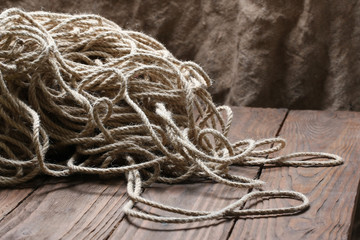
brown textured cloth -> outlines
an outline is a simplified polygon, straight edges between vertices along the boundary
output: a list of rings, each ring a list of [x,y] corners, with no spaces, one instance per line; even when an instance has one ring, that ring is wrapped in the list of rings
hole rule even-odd
[[[202,65],[214,81],[212,92],[217,102],[225,104],[270,107],[284,107],[305,109],[331,109],[360,110],[360,6],[353,0],[346,1],[302,0],[291,1],[269,0],[245,0],[193,1],[173,1],[151,0],[146,1],[106,0],[77,1],[71,0],[52,1],[46,0],[1,0],[0,9],[12,7],[20,7],[26,10],[42,10],[58,12],[83,13],[96,13],[114,21],[122,27],[145,32],[162,42],[177,57],[184,60],[193,60]]]

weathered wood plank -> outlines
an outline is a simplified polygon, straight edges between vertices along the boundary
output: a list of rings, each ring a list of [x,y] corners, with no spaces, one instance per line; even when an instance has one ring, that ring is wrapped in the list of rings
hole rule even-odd
[[[119,225],[109,239],[194,239],[198,238],[205,239],[226,239],[233,224],[233,221],[211,221],[204,223],[176,224],[164,224],[151,222],[133,218],[125,218]],[[146,189],[143,195],[144,197],[174,206],[190,209],[211,210],[218,209],[235,200],[247,192],[247,188],[243,190],[231,188],[220,184],[208,183],[199,183],[197,184],[186,184],[172,185],[158,184],[150,189]],[[233,141],[246,138],[255,138],[274,137],[286,113],[287,110],[239,108],[233,108],[235,120],[232,126],[229,138]],[[249,177],[255,177],[259,168],[238,168],[236,171]],[[144,207],[148,212],[154,209]]]
[[[20,204],[25,199],[36,189],[30,188],[26,188],[24,189],[1,189],[0,192],[0,221],[4,218]]]
[[[32,187],[27,189],[4,189],[0,190],[0,220],[4,218],[7,215],[15,208],[20,204],[22,200],[26,198],[33,191]]]
[[[291,168],[286,167],[278,168],[264,168],[260,178],[268,183],[266,189],[273,189],[294,190],[304,193],[310,200],[311,208],[304,213],[294,216],[238,220],[229,239],[348,239],[356,199],[358,194],[360,161],[360,113],[352,112],[291,111],[284,124],[279,136],[286,138],[288,143],[286,149],[281,153],[285,154],[297,151],[322,151],[338,154],[345,159],[345,164],[341,166],[324,168]],[[284,200],[270,200],[258,207],[276,207],[284,204]]]
[[[0,224],[3,219],[10,213],[37,189],[38,185],[42,183],[44,179],[45,178],[39,177],[28,183],[20,184],[22,185],[12,188],[1,188],[0,191]]]
[[[0,237],[6,239],[89,239],[96,238],[101,239],[110,234],[116,224],[122,217],[121,207],[126,198],[125,193],[125,184],[123,180],[102,181],[93,179],[84,180],[76,177],[67,179],[62,182],[48,182],[37,190],[8,215],[2,220],[0,227]]]
[[[31,194],[32,189],[12,190],[3,190],[1,203],[4,218],[0,223],[0,237],[7,239],[57,239],[61,238],[68,239],[101,239],[106,238],[123,218],[122,207],[126,199],[124,180],[99,181],[99,179],[83,176],[86,180],[76,177],[68,179],[56,179],[52,178]],[[248,137],[260,138],[274,135],[286,111],[283,110],[236,108],[235,115],[238,119],[234,121],[231,136],[232,140]],[[188,195],[193,194],[197,195],[196,190],[203,194],[204,185],[190,185],[186,188],[179,186],[174,186],[170,191],[176,193],[179,199],[183,201],[182,191],[187,189]],[[205,195],[210,199],[222,189],[220,187],[213,189],[214,186],[209,184]],[[168,188],[164,189],[154,187],[151,191],[155,195],[159,194],[163,196],[168,194]],[[257,127],[258,123],[265,121],[270,126],[265,128]],[[252,177],[258,169],[250,169],[249,171]],[[224,196],[232,197],[230,193],[224,192]],[[192,205],[191,201],[184,204]],[[232,192],[233,188],[225,190]],[[227,234],[227,227],[223,233]]]

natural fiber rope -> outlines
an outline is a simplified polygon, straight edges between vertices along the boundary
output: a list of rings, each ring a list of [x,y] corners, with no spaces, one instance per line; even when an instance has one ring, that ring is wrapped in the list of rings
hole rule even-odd
[[[72,15],[43,12],[24,12],[18,9],[10,9],[0,14],[0,122],[0,185],[5,186],[13,185],[28,181],[41,173],[56,176],[66,176],[76,173],[111,175],[127,174],[127,192],[130,198],[124,209],[128,215],[154,221],[180,223],[249,215],[294,214],[308,208],[309,201],[303,194],[292,191],[258,191],[247,194],[228,206],[214,212],[187,210],[158,203],[141,197],[142,189],[154,182],[175,183],[194,180],[194,177],[207,178],[233,187],[244,188],[257,188],[263,185],[262,181],[229,174],[230,165],[251,166],[273,165],[286,166],[335,166],[344,161],[334,154],[301,152],[279,157],[269,158],[264,157],[285,147],[285,139],[275,138],[256,141],[249,139],[230,144],[227,138],[233,116],[230,108],[225,106],[216,107],[209,93],[204,89],[212,84],[206,73],[196,63],[179,61],[158,42],[142,33],[124,30],[112,22],[96,15]],[[270,198],[292,198],[303,202],[297,206],[273,209],[244,209],[245,203],[254,198]],[[135,203],[142,203],[157,208],[183,215],[183,217],[161,216],[132,209]],[[326,158],[326,160],[291,160],[300,157]]]

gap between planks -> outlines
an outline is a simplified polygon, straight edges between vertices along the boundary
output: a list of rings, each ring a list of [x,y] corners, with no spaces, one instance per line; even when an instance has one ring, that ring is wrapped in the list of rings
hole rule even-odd
[[[48,183],[55,180],[52,178],[41,187],[34,189],[23,198],[18,200],[18,204],[4,217],[4,223],[0,228],[0,232],[3,236],[8,233],[7,229],[12,232],[9,236],[16,238],[20,238],[26,236],[34,238],[40,234],[47,234],[46,229],[42,231],[38,229],[36,221],[40,220],[38,214],[47,210],[43,208],[51,207],[61,212],[55,213],[54,218],[61,222],[66,216],[65,223],[59,223],[58,229],[62,227],[69,229],[58,234],[50,235],[54,238],[58,237],[69,238],[98,238],[105,239],[114,237],[118,237],[119,230],[125,222],[124,215],[120,213],[122,204],[128,199],[125,193],[125,185],[116,187],[93,181],[78,182],[74,184],[70,183],[71,179],[64,183],[62,178],[59,183],[56,182]],[[286,110],[272,109],[262,109],[240,108],[235,108],[233,129],[240,132],[232,135],[237,135],[234,140],[238,140],[240,138],[251,137],[256,139],[270,137],[275,135],[279,132],[279,128],[285,122]],[[72,204],[71,199],[74,198],[81,203],[75,202],[75,206],[70,206],[68,211],[66,206],[53,206],[46,201],[54,201],[61,205]],[[216,223],[215,228],[219,230],[225,231],[222,236],[230,235],[227,229],[220,223]],[[197,235],[201,232],[209,232],[209,230],[203,231],[195,228],[191,235]],[[233,226],[236,224],[232,221],[224,223]],[[65,210],[70,212],[65,216],[61,216]],[[91,193],[86,195],[86,191],[94,191],[93,196]],[[213,187],[209,187],[208,191],[214,191]],[[110,194],[110,197],[102,196],[102,193],[106,195]],[[73,214],[80,214],[75,219]],[[79,194],[78,191],[84,191],[84,194]],[[145,225],[152,224],[145,221]],[[99,223],[101,230],[95,223]],[[66,226],[66,224],[74,224],[71,226]],[[270,114],[270,120],[266,119]],[[106,210],[106,214],[101,212]],[[263,129],[258,127],[262,125]],[[31,231],[27,228],[33,228]],[[80,202],[88,202],[87,204]],[[34,211],[29,213],[26,211]],[[45,225],[49,223],[44,222]]]
[[[229,231],[234,225],[234,220],[220,221],[210,221],[206,223],[196,223],[176,225],[177,224],[162,224],[131,218],[132,219],[124,218],[112,235],[110,239],[117,239],[120,237],[125,238],[144,239],[194,239],[200,236],[204,239],[225,239],[229,235]],[[224,203],[217,200],[215,194],[213,202],[205,201],[207,193],[225,195],[233,200],[248,191],[242,193],[240,189],[230,189],[218,184],[212,184],[208,186],[194,185],[185,186],[177,185],[162,188],[158,187],[154,189],[145,189],[144,195],[153,200],[158,201],[163,201],[168,200],[167,204],[178,204],[182,207],[192,207],[197,209],[206,206],[207,209],[213,205]],[[234,117],[238,119],[233,123],[232,130],[236,132],[232,137],[232,141],[251,137],[255,139],[274,137],[277,133],[281,124],[283,123],[287,111],[284,109],[254,109],[242,108],[243,115],[241,111],[234,112]],[[259,167],[251,168],[250,177],[256,177]],[[143,209],[149,211],[154,210],[145,206]],[[251,115],[250,119],[245,113],[246,112]],[[195,199],[190,195],[195,195]]]
[[[284,124],[290,111],[291,110],[287,109],[285,114],[283,118],[275,135],[275,137],[279,137],[279,135]],[[226,236],[226,240],[229,240],[236,224],[238,220],[239,219],[235,219],[234,218],[233,223],[227,237]],[[253,179],[260,179],[264,165],[260,166],[257,174],[255,178]],[[248,191],[248,193],[251,193],[253,190],[253,188],[250,188]],[[271,144],[271,146],[272,148],[274,144]],[[265,157],[268,158],[268,155]]]
[[[269,188],[295,190],[303,193],[310,199],[310,209],[296,216],[285,216],[277,218],[261,219],[248,219],[236,224],[235,228],[247,230],[234,232],[229,239],[308,239],[347,239],[351,237],[351,229],[359,194],[358,190],[360,181],[360,152],[360,113],[352,112],[300,111],[291,111],[280,133],[288,142],[283,154],[298,151],[321,151],[335,153],[343,157],[345,161],[343,165],[334,167],[296,168],[292,167],[272,168],[264,168],[260,178],[268,183]],[[286,203],[279,200],[272,200],[264,203],[260,207],[279,207]]]

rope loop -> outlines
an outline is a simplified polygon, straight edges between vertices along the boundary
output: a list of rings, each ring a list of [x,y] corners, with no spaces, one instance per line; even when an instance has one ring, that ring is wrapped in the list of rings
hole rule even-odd
[[[261,191],[253,190],[266,187],[263,181],[232,173],[233,166],[313,166],[322,167],[343,164],[343,159],[334,154],[315,152],[300,152],[281,156],[276,153],[285,147],[285,139],[271,138],[259,140],[245,139],[233,143],[228,138],[233,115],[230,106],[216,106],[206,88],[211,86],[211,80],[204,70],[194,62],[178,60],[160,43],[145,34],[123,29],[107,19],[94,15],[80,15],[58,14],[40,11],[28,13],[18,9],[9,9],[0,13],[0,186],[16,185],[30,180],[40,174],[56,176],[67,176],[77,173],[110,176],[125,176],[127,183],[127,193],[130,199],[124,208],[125,213],[131,216],[158,222],[180,223],[239,217],[295,214],[304,211],[309,205],[309,200],[303,194],[291,191]],[[196,181],[200,178],[236,188],[245,188],[247,193],[233,202],[214,211],[204,211],[184,209],[149,200],[141,196],[143,189],[155,182],[172,184],[188,181]],[[250,200],[267,198],[290,198],[302,202],[295,206],[271,209],[250,209],[246,207]],[[182,215],[181,217],[163,216],[137,211],[133,207],[138,203]]]

